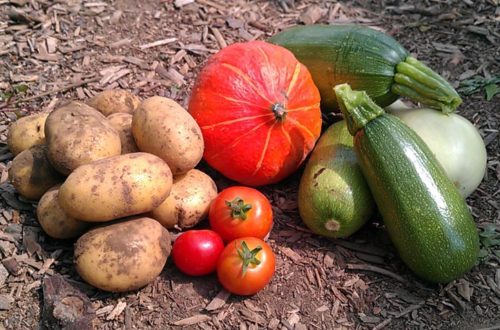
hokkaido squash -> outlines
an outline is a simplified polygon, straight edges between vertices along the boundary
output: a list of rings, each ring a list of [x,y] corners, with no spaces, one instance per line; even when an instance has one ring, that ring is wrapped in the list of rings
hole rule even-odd
[[[305,66],[298,62],[292,53],[285,48],[260,41],[237,43],[225,48],[210,58],[199,74],[193,88],[188,108],[190,113],[200,126],[205,143],[204,158],[208,164],[226,177],[246,185],[257,186],[275,183],[285,178],[298,168],[313,148],[321,130],[320,94]]]

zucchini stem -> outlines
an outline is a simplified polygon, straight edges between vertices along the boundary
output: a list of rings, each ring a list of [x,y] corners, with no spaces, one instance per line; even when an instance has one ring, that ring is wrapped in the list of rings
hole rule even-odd
[[[399,63],[396,67],[396,73],[394,78],[395,82],[392,87],[392,92],[398,95],[407,97],[429,106],[440,110],[446,114],[452,113],[462,102],[461,98],[453,87],[442,77],[424,64],[413,57],[409,56],[404,62]]]
[[[386,112],[372,100],[365,91],[353,91],[349,84],[341,84],[334,87],[335,92],[339,106],[346,121],[349,132],[354,136],[358,130],[362,129],[367,123]]]

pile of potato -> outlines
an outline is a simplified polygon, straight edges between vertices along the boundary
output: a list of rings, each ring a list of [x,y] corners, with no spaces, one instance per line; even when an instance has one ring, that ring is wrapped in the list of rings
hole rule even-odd
[[[162,270],[170,253],[171,242],[167,228],[190,228],[206,217],[212,200],[217,196],[217,187],[209,176],[194,168],[202,158],[204,146],[201,130],[189,113],[173,100],[155,96],[142,101],[131,93],[121,90],[110,90],[98,94],[86,103],[73,101],[48,113],[41,113],[21,118],[11,125],[8,136],[8,146],[15,157],[9,171],[10,180],[20,195],[29,200],[38,200],[37,219],[48,236],[59,239],[77,238],[74,257],[77,272],[85,281],[103,290],[119,292],[137,289],[152,281]]]

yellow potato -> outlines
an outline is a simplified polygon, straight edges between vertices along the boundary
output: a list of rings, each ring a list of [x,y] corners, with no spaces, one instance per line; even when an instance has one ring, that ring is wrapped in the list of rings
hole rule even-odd
[[[44,127],[46,119],[49,113],[40,113],[24,117],[23,117],[14,122],[10,125],[7,137],[7,142],[9,149],[14,156],[27,149],[35,145],[44,144],[45,142],[45,138]]]
[[[49,236],[58,239],[68,239],[77,237],[84,233],[88,229],[90,225],[89,223],[80,221],[72,217],[68,216],[60,206],[58,200],[59,184],[46,192],[41,198],[37,206],[36,215],[37,213],[37,218],[43,230]]]
[[[88,101],[87,104],[96,109],[100,111],[104,116],[108,116],[115,113],[132,113],[136,110],[140,103],[140,100],[137,96],[125,90],[116,89],[118,90],[106,90],[97,94]]]
[[[217,195],[217,188],[213,180],[206,174],[196,169],[189,171],[185,174],[174,178],[174,181],[170,195],[161,205],[150,213],[150,216],[158,221],[167,228],[172,228],[177,225],[182,229],[193,227],[207,216],[211,203]]]
[[[163,159],[170,167],[174,176],[185,173],[196,166],[203,156],[204,146],[203,138],[199,126],[187,111],[174,101],[164,97],[154,96],[143,101],[133,115],[132,128],[132,132],[137,145],[141,151],[148,152],[156,155]]]
[[[36,145],[23,151],[15,157],[9,170],[9,177],[11,182],[20,195],[27,199],[34,200],[39,200],[46,191],[58,183],[62,182],[64,178],[54,169],[49,160],[46,153],[47,149],[46,145]]]
[[[127,113],[115,113],[109,116],[108,115],[108,120],[119,134],[121,142],[121,153],[124,154],[131,153],[139,151],[131,131],[132,115]]]
[[[71,173],[61,187],[59,193],[59,203],[68,215],[83,221],[94,222],[103,222],[151,211],[160,205],[169,195],[172,184],[172,174],[167,164],[157,156],[146,153],[133,153],[111,157],[78,167],[75,171]]]
[[[121,141],[118,133],[102,114],[93,108],[81,102],[73,101],[55,110],[49,114],[45,124],[45,132],[48,148],[48,156],[54,167],[62,173],[68,175],[79,166],[100,159],[121,154]]]
[[[138,289],[153,281],[161,272],[170,253],[171,247],[170,237],[168,231],[153,219],[143,217],[96,228],[91,230],[79,238],[75,245],[74,258],[77,272],[86,282],[102,290],[113,292],[123,292]]]

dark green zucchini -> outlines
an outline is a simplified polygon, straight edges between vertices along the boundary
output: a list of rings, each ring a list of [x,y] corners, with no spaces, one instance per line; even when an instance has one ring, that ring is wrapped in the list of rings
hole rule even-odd
[[[445,113],[453,112],[462,101],[453,87],[441,76],[414,58],[409,55],[408,51],[393,38],[386,34],[367,27],[350,25],[310,25],[295,27],[282,32],[270,38],[270,42],[287,48],[308,68],[321,95],[322,109],[328,112],[338,109],[333,87],[342,83],[349,83],[354,90],[364,90],[379,105],[383,107],[392,103],[401,95],[431,107],[439,109]]]
[[[324,132],[313,150],[304,170],[299,186],[298,195],[298,204],[300,215],[304,223],[314,232],[323,236],[333,238],[348,237],[362,227],[373,214],[375,209],[373,198],[359,167],[353,147],[353,138],[348,131],[345,121],[341,121],[332,125]]]
[[[417,134],[396,117],[386,113],[369,98],[365,92],[353,91],[346,83],[335,87],[337,98],[350,132],[354,137],[354,147],[360,166],[381,214],[390,237],[404,262],[419,276],[429,281],[444,283],[452,281],[471,269],[477,260],[479,249],[478,233],[473,219],[464,200],[430,150]]]

